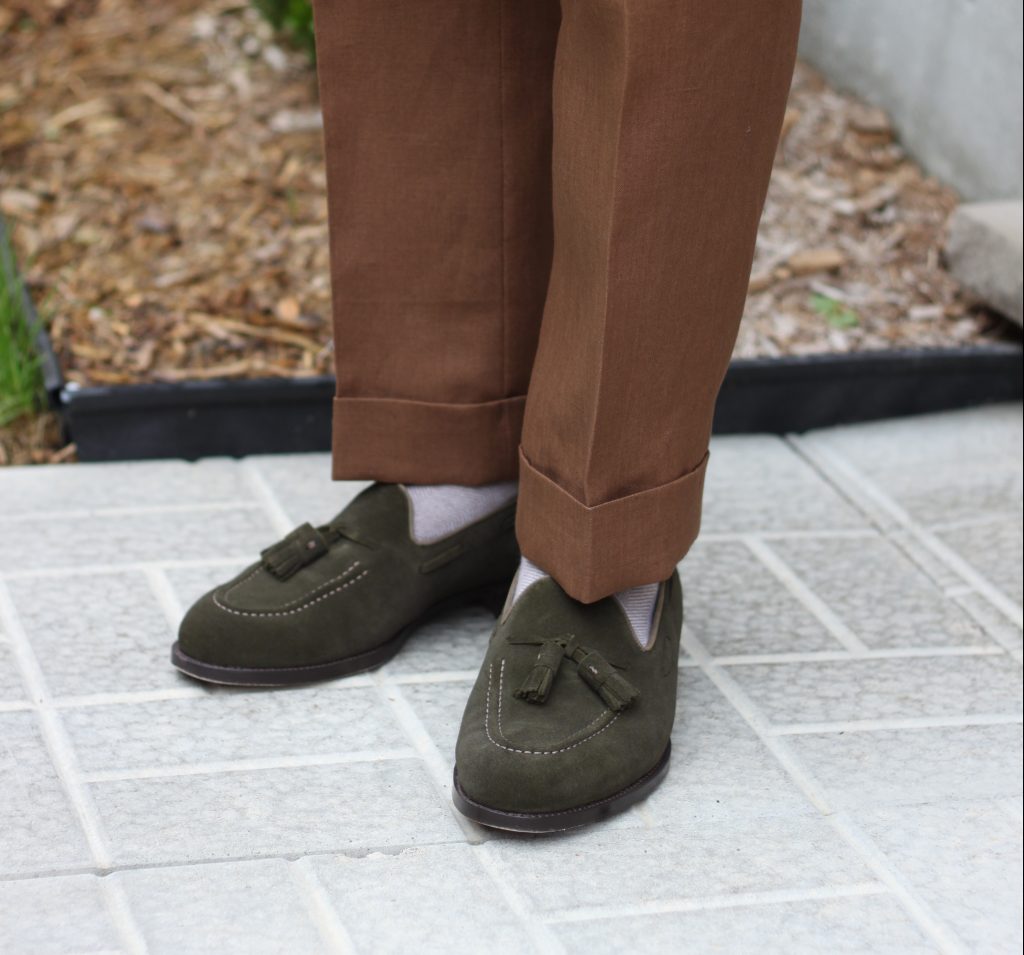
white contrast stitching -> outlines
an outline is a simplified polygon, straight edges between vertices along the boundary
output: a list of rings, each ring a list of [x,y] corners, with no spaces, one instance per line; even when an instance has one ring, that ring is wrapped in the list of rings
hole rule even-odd
[[[344,579],[359,565],[359,561],[353,561],[337,576],[318,584],[310,591],[280,606],[285,607],[292,607],[311,597],[318,591],[322,591],[332,584]],[[232,591],[237,591],[244,583],[248,583],[254,577],[264,568],[261,562],[252,573],[248,574],[236,583],[232,583],[224,593],[225,601]]]
[[[485,716],[485,732],[488,738],[495,746],[510,752],[527,755],[555,755],[566,752],[594,738],[614,724],[621,714],[615,714],[609,722],[595,732],[568,746],[555,750],[534,751],[521,749],[505,745],[495,740],[490,731],[489,720],[491,693],[491,687],[493,683],[493,664],[489,664]],[[501,698],[503,687],[503,675],[505,662],[503,658],[499,676],[498,711],[498,733],[503,735],[500,724]],[[604,712],[584,728],[585,730],[604,717]]]
[[[369,573],[369,567],[352,579],[330,591],[321,595],[294,609],[282,611],[243,611],[234,609],[223,604],[215,593],[213,597],[214,603],[222,610],[237,616],[254,617],[276,617],[294,615],[322,601],[359,581]]]

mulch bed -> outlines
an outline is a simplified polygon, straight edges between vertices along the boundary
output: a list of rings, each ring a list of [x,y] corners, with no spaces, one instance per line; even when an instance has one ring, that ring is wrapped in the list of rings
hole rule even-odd
[[[15,245],[68,380],[85,384],[321,374],[331,370],[325,179],[314,73],[304,54],[285,48],[249,6],[236,0],[13,0],[0,9],[0,208],[11,224]],[[799,67],[762,227],[748,305],[736,352],[741,357],[970,344],[998,333],[998,321],[971,304],[942,266],[940,251],[947,217],[958,201],[953,191],[923,174],[897,143],[886,115],[830,88],[815,72]]]

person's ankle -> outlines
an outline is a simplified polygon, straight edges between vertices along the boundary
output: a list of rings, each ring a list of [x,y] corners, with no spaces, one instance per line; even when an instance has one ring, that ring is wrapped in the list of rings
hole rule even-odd
[[[628,620],[638,643],[645,648],[649,647],[652,636],[652,627],[655,607],[659,590],[659,583],[651,583],[628,588],[613,595],[619,604]],[[543,579],[547,579],[550,575],[524,556],[521,560],[515,579],[511,604],[513,605],[532,584]]]
[[[505,506],[517,496],[518,482],[508,481],[478,486],[401,484],[409,500],[411,534],[415,543],[426,544],[440,540],[468,526]]]

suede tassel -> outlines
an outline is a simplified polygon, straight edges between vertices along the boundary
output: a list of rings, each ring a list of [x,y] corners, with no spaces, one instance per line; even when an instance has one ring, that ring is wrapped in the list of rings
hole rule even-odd
[[[596,651],[589,651],[578,664],[578,671],[583,680],[596,691],[608,708],[617,713],[624,711],[639,698],[639,692],[618,670]]]
[[[514,693],[515,697],[533,703],[544,703],[549,694],[562,659],[565,653],[565,643],[558,639],[549,639],[542,644],[534,665],[524,681]]]
[[[269,572],[279,579],[286,580],[328,551],[327,542],[319,531],[307,523],[300,526],[286,536],[283,540],[261,552],[262,563]]]

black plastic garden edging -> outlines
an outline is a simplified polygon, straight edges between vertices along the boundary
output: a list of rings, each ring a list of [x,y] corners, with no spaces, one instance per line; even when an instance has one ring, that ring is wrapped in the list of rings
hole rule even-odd
[[[83,461],[224,456],[328,450],[330,443],[330,419],[334,380],[328,377],[228,380],[85,387],[64,382],[50,343],[27,298],[27,313],[35,328],[48,393]],[[1024,390],[1022,347],[1016,342],[980,346],[733,360],[730,365],[717,406],[714,423],[715,433],[790,433],[841,424],[955,409],[1001,401],[1021,400]]]
[[[1019,345],[1001,344],[983,347],[735,360],[730,366],[714,416],[716,433],[797,432],[839,424],[959,408],[1022,398],[1022,351]],[[59,404],[82,461],[175,457],[194,459],[206,456],[328,450],[330,442],[330,417],[334,380],[327,376],[303,379],[269,379],[98,387],[65,386],[59,392]]]

